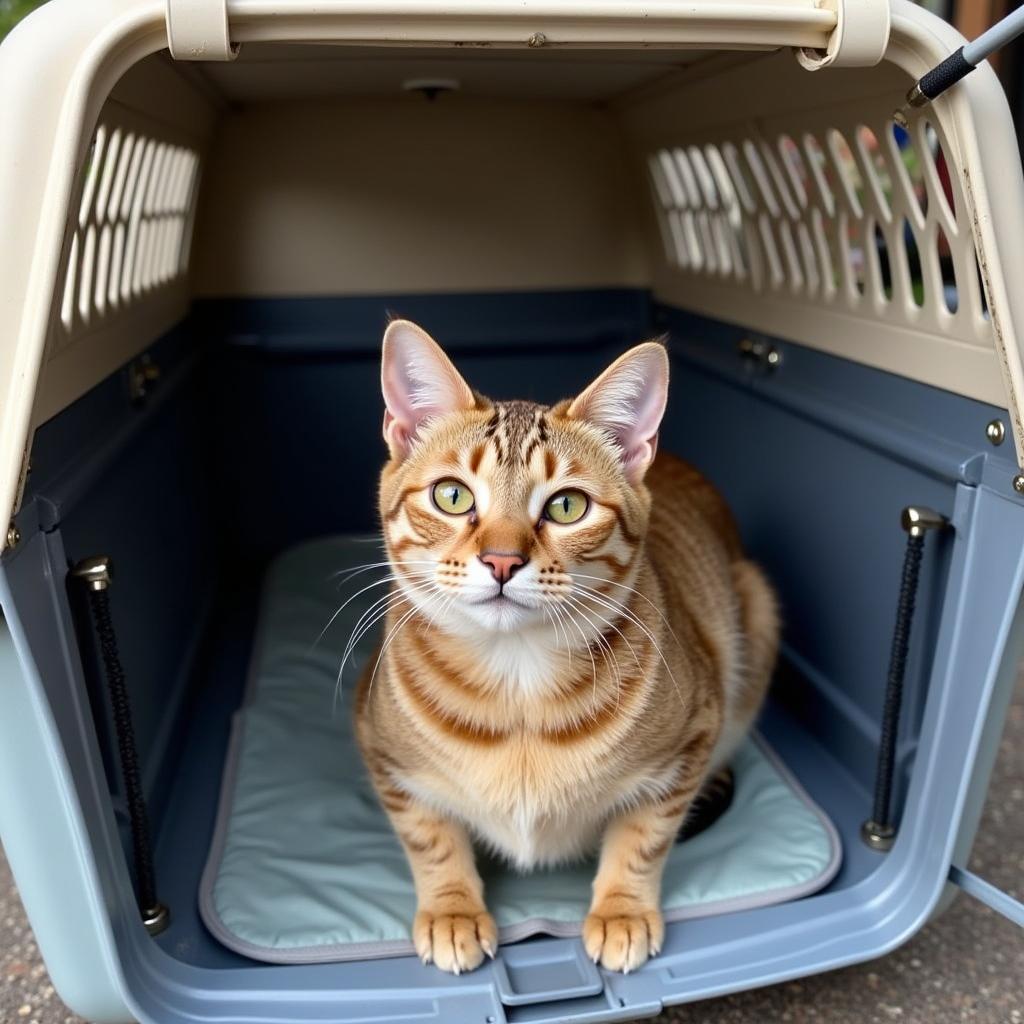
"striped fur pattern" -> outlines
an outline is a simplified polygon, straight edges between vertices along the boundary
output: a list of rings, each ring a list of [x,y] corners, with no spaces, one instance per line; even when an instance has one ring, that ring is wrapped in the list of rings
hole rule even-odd
[[[775,659],[778,629],[775,596],[759,570],[744,558],[729,510],[713,487],[683,461],[654,452],[667,393],[668,360],[662,345],[650,341],[626,353],[576,399],[548,407],[520,401],[491,401],[472,391],[434,341],[414,324],[396,320],[385,335],[382,376],[389,459],[381,474],[379,504],[390,564],[390,592],[376,606],[386,623],[379,655],[370,661],[357,697],[357,733],[373,783],[408,856],[419,901],[412,934],[421,959],[458,974],[496,953],[497,937],[474,861],[474,844],[486,846],[523,871],[600,851],[591,905],[582,933],[587,953],[608,969],[630,971],[659,951],[664,935],[659,903],[663,861],[704,781],[725,765],[760,707]],[[551,497],[569,491],[586,496],[586,513],[570,524],[553,521],[545,512]],[[438,507],[433,488],[452,479],[472,495],[472,508],[455,515]]]

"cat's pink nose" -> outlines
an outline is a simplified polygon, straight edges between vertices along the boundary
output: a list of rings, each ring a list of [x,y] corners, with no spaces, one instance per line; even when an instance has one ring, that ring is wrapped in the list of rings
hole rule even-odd
[[[486,551],[478,556],[481,562],[489,567],[494,578],[499,584],[503,585],[509,581],[516,571],[526,564],[527,559],[519,553],[511,553]]]

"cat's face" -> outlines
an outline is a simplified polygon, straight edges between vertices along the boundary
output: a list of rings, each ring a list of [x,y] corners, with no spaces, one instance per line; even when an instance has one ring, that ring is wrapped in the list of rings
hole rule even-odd
[[[611,607],[591,592],[630,585],[647,524],[649,498],[641,480],[654,455],[667,393],[668,361],[663,346],[648,342],[627,352],[575,399],[547,407],[527,402],[493,402],[474,393],[434,341],[413,323],[395,320],[384,335],[382,385],[386,407],[383,431],[391,456],[381,476],[380,505],[384,534],[392,567],[407,598],[441,627],[470,636],[535,628],[552,630],[576,647],[580,626],[599,631],[613,616]]]

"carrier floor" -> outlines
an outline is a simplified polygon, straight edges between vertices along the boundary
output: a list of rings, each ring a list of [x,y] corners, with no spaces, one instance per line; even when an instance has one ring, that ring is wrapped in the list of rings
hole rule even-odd
[[[162,899],[172,907],[172,924],[158,940],[162,948],[174,958],[198,967],[267,970],[266,966],[227,950],[209,934],[198,915],[197,894],[213,830],[232,716],[242,701],[255,622],[258,585],[254,583],[225,597],[215,618],[194,682],[189,720],[162,821],[157,846],[157,866]],[[760,724],[761,732],[818,805],[828,813],[843,839],[844,859],[838,875],[823,892],[848,887],[864,878],[879,862],[879,857],[861,844],[859,830],[869,804],[869,795],[778,701],[768,703]],[[714,924],[713,918],[670,925],[670,929],[696,932]],[[274,966],[271,970],[337,970],[340,965],[314,965],[300,968]]]

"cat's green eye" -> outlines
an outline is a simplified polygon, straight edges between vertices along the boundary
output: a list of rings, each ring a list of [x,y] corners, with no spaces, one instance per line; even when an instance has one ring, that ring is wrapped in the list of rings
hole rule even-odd
[[[474,508],[475,500],[472,492],[460,481],[453,479],[444,479],[433,486],[431,493],[434,504],[440,511],[453,515],[462,515],[468,513]]]
[[[589,507],[589,501],[586,495],[578,490],[570,489],[558,493],[549,500],[545,509],[545,514],[547,518],[556,523],[566,525],[574,523],[581,519]]]

